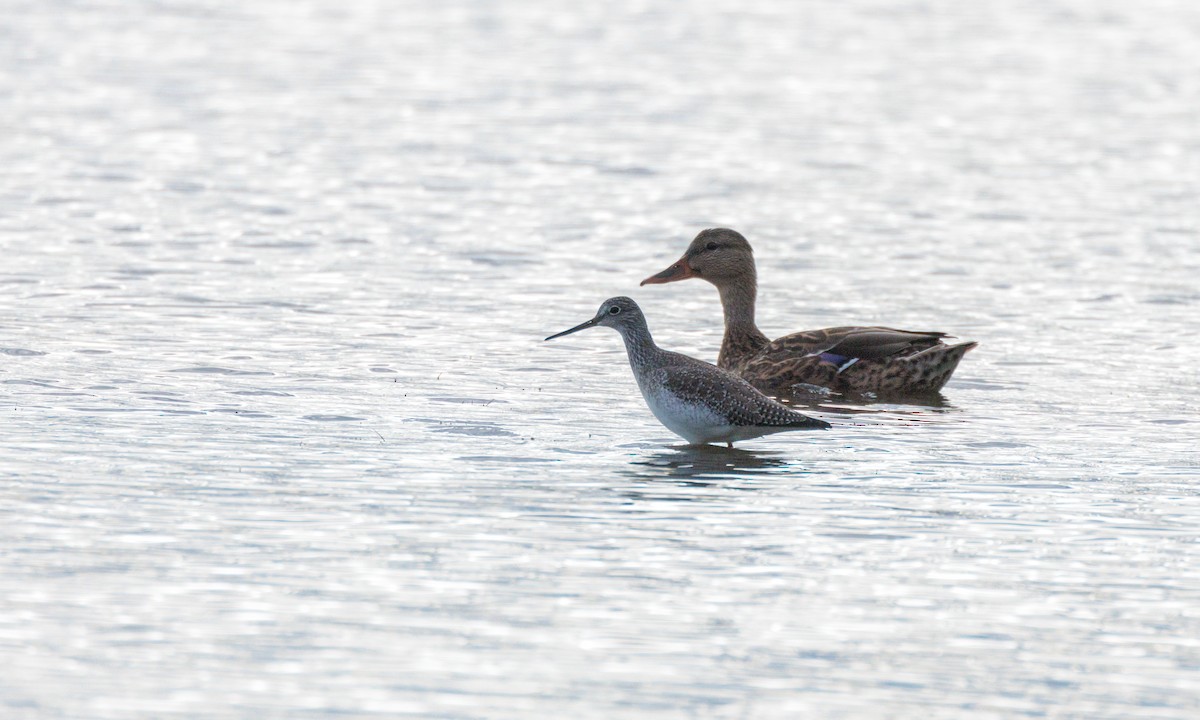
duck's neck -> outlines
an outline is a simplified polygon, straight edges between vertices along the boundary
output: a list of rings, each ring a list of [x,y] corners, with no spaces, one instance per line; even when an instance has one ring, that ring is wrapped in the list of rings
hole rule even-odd
[[[757,283],[753,273],[744,278],[718,287],[723,308],[725,329],[722,345],[718,360],[718,366],[722,368],[732,370],[745,358],[756,353],[768,345],[770,341],[755,325],[755,310]]]

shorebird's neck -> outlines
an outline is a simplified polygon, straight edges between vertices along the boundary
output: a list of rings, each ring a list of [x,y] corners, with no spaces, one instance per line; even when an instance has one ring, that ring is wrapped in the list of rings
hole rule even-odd
[[[631,366],[636,373],[640,373],[644,368],[653,365],[655,359],[662,351],[655,343],[645,322],[636,325],[619,327],[618,331],[623,339]]]
[[[750,274],[738,280],[718,287],[723,308],[725,329],[718,365],[727,369],[736,363],[738,358],[757,351],[768,345],[770,341],[757,327],[755,321],[755,311],[757,284],[755,275],[752,270]]]

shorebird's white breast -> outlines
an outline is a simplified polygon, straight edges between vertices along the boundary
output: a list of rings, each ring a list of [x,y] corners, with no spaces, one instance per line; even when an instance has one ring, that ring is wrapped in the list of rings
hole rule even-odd
[[[703,404],[694,401],[690,402],[659,386],[641,389],[644,397],[651,411],[661,423],[673,432],[694,444],[710,442],[723,442],[738,438],[738,428],[730,424],[727,418]]]

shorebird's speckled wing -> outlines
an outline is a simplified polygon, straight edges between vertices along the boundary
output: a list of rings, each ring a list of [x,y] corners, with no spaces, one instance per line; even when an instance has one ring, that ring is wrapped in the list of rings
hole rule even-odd
[[[714,412],[727,418],[730,425],[742,427],[755,426],[824,429],[831,426],[824,421],[803,415],[765,396],[744,380],[693,358],[675,353],[669,353],[671,362],[667,365],[651,371],[651,379],[676,396],[703,403]]]

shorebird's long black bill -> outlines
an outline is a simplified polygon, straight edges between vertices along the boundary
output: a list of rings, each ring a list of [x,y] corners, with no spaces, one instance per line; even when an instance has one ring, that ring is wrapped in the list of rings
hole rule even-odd
[[[572,328],[545,338],[545,341],[551,340],[557,338],[574,333],[587,328],[595,326],[598,321],[597,317],[592,319]]]

